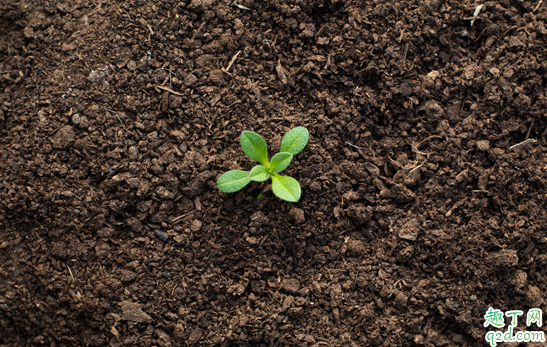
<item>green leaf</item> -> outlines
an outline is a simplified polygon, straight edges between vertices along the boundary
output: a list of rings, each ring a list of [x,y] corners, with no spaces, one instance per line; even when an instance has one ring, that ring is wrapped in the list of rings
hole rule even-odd
[[[284,136],[282,140],[281,145],[280,152],[287,152],[291,153],[295,155],[299,153],[304,149],[308,142],[309,138],[309,134],[308,130],[304,127],[295,127],[287,132]]]
[[[240,143],[243,150],[249,157],[259,162],[263,165],[267,167],[269,164],[267,151],[267,147],[266,143],[262,137],[256,133],[249,131],[243,131],[240,139]]]
[[[272,172],[277,173],[282,171],[288,167],[293,157],[292,153],[286,152],[281,152],[276,154],[275,154],[272,158],[270,162],[270,167],[272,171]]]
[[[296,202],[300,199],[301,193],[301,188],[297,180],[291,177],[287,176],[282,176],[275,173],[272,177],[272,190],[275,195],[281,199],[291,202]]]
[[[232,170],[225,173],[218,178],[217,183],[217,187],[222,191],[228,193],[236,192],[240,190],[244,187],[251,181],[249,177],[249,172],[240,170]]]
[[[258,165],[254,167],[250,170],[249,177],[252,181],[262,182],[267,180],[270,176],[266,171],[266,167],[262,165]]]

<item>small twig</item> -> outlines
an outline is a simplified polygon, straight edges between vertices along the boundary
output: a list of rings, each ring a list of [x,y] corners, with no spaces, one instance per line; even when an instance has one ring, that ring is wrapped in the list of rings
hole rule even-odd
[[[416,170],[422,167],[427,161],[428,160],[425,160],[417,166],[413,168],[413,169],[408,172],[408,174],[410,174],[414,172]]]
[[[455,180],[458,181],[462,176],[467,174],[468,170],[467,168],[465,169],[457,175],[456,174]]]
[[[237,7],[240,9],[245,10],[252,10],[249,8],[239,4],[238,1],[240,0],[237,0],[231,5]]]
[[[224,72],[228,73],[235,61],[238,57],[240,55],[241,51],[238,51],[232,58],[228,64],[227,67],[222,69]]]
[[[530,138],[511,146],[507,149],[512,150],[514,150],[531,143],[536,143],[537,141],[536,139]]]
[[[101,106],[102,107],[106,110],[112,113],[113,114],[115,114],[122,125],[125,125],[123,121],[119,115],[118,112],[115,111],[107,107]]]
[[[492,25],[491,24],[487,26],[486,26],[477,37],[474,41],[475,42],[477,42],[482,36]]]
[[[547,126],[540,136],[540,138],[542,138],[546,136],[547,136]]]
[[[345,141],[345,143],[355,148],[362,149],[366,149],[363,147],[357,146],[348,142],[349,141]]]
[[[476,7],[471,20],[470,26],[473,26],[475,21],[478,17],[480,13],[483,6],[482,4]]]
[[[71,270],[68,264],[66,264],[70,274],[73,282],[75,282],[75,279]]]
[[[439,135],[432,135],[424,139],[416,145],[416,149],[417,149],[423,145],[425,143],[433,139],[442,139],[443,137]]]
[[[534,124],[534,120],[532,120],[532,121],[529,128],[528,129],[527,133],[525,137],[525,141],[526,140],[528,139],[531,132],[532,128]]]
[[[141,24],[148,28],[149,32],[150,30],[150,35],[154,35],[154,31],[153,30],[146,20],[145,20],[141,18],[140,21]]]
[[[185,95],[179,92],[175,91],[168,87],[157,85],[156,88],[166,91],[179,96],[183,96]]]
[[[174,218],[173,221],[174,224],[178,223],[178,222],[192,213],[194,212],[192,211],[187,213]]]
[[[194,34],[192,38],[191,37],[191,42],[193,42],[199,34],[205,24],[205,22],[202,22],[195,33]]]
[[[542,5],[543,1],[544,0],[540,0],[536,7],[533,9],[532,13],[536,12],[540,7]]]

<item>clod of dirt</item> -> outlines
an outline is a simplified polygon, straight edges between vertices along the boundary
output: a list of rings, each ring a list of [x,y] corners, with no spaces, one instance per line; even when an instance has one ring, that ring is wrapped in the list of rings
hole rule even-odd
[[[120,318],[123,320],[140,323],[150,323],[152,320],[152,318],[142,310],[142,306],[140,304],[128,301],[123,301],[119,304],[122,311]]]
[[[158,230],[155,230],[156,235],[161,241],[166,242],[168,239],[168,235],[164,232],[162,230],[156,229]]]
[[[136,62],[131,60],[127,64],[127,68],[131,71],[135,71],[137,68],[137,64]]]
[[[74,125],[76,125],[80,124],[81,120],[80,114],[76,113],[72,115],[71,120]]]
[[[405,307],[407,304],[408,298],[403,292],[399,291],[397,291],[394,300],[395,304],[400,307]]]
[[[364,166],[369,173],[370,173],[372,177],[378,177],[380,174],[380,170],[375,164],[368,162],[366,162],[365,161]]]
[[[108,238],[113,236],[115,232],[116,231],[112,228],[110,227],[106,227],[97,231],[97,236],[101,238]]]
[[[511,279],[510,283],[517,289],[522,289],[527,284],[527,280],[528,276],[527,273],[521,270],[517,270],[514,275]]]
[[[425,112],[426,115],[430,117],[438,117],[443,114],[444,114],[444,111],[437,101],[431,100],[429,100],[425,102],[425,104],[418,110]]]
[[[490,148],[490,142],[487,140],[480,140],[476,142],[476,146],[479,151],[488,151]]]
[[[71,146],[74,142],[75,137],[75,133],[73,127],[68,125],[67,125],[58,130],[53,139],[53,147],[59,149],[65,149]]]
[[[59,259],[65,259],[67,256],[67,250],[65,244],[61,242],[57,242],[53,243],[50,249],[53,256]]]
[[[305,215],[303,210],[299,208],[293,207],[289,210],[289,211],[288,215],[291,220],[296,223],[301,223],[305,221]]]
[[[487,257],[488,262],[493,265],[499,267],[514,266],[518,264],[519,259],[517,253],[518,251],[505,249],[491,254]]]
[[[281,283],[280,288],[285,291],[291,294],[298,294],[299,291],[301,287],[300,281],[297,279],[283,279]]]
[[[402,225],[398,233],[398,237],[404,240],[411,241],[415,241],[417,238],[420,227],[420,222],[415,218],[411,218],[411,219]]]
[[[261,211],[256,211],[251,217],[250,227],[254,227],[259,228],[263,226],[268,224],[271,220]]]
[[[320,192],[322,189],[320,182],[314,181],[309,185],[310,190],[314,192]]]
[[[347,244],[348,250],[350,254],[357,255],[362,255],[366,250],[366,248],[363,242],[359,240],[351,239],[347,241]]]
[[[161,186],[157,187],[155,192],[158,197],[165,200],[169,200],[174,198],[176,194],[175,192],[170,191],[166,188],[164,186]]]
[[[424,83],[428,88],[432,88],[435,84],[436,79],[438,78],[440,74],[439,71],[435,70],[434,70],[430,72],[423,78]]]
[[[192,0],[188,6],[188,9],[193,11],[200,12],[206,9],[209,9],[213,7],[213,6],[216,2],[216,0]]]
[[[525,293],[525,300],[527,305],[531,307],[538,307],[542,305],[543,305],[544,301],[541,290],[538,287],[530,285],[527,289]]]
[[[125,269],[121,271],[121,281],[124,282],[130,282],[134,280],[137,276],[137,275],[135,272],[128,270]]]
[[[178,340],[181,340],[186,337],[185,334],[185,329],[183,325],[183,324],[178,323],[180,324],[176,324],[173,331],[173,337]]]
[[[416,196],[416,194],[405,186],[401,184],[396,184],[391,188],[391,192],[393,195],[394,200],[398,203],[402,203],[402,204],[411,202],[415,200]]]
[[[345,213],[346,212],[348,216],[352,221],[353,222],[358,225],[362,225],[371,220],[372,216],[373,215],[370,207],[368,207],[358,204],[360,205],[352,205],[346,209]]]
[[[190,198],[193,198],[199,195],[202,191],[208,179],[212,176],[211,172],[207,170],[197,175],[197,177],[192,180],[188,186],[182,189],[183,194]]]
[[[109,68],[106,64],[105,66],[100,68],[96,70],[92,70],[89,75],[88,78],[91,82],[105,86],[109,86],[109,82],[106,80],[110,73]]]
[[[196,232],[200,231],[202,227],[202,222],[196,219],[191,222],[190,229],[191,231]]]
[[[198,80],[198,78],[193,74],[188,74],[184,79],[183,84],[185,85],[183,86],[189,87],[195,84]]]
[[[187,342],[188,342],[189,345],[193,345],[197,343],[201,338],[203,333],[202,329],[198,327],[199,328],[194,328],[190,334],[190,335]]]

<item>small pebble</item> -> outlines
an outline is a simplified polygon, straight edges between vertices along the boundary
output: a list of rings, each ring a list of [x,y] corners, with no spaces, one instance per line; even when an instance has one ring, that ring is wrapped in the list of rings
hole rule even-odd
[[[79,114],[77,113],[76,113],[72,115],[72,121],[74,125],[76,125],[80,124],[81,119]]]
[[[487,140],[480,140],[476,142],[476,146],[479,151],[488,151],[490,148],[490,142]]]
[[[281,283],[281,289],[291,294],[297,294],[301,287],[300,281],[297,279],[283,279]]]
[[[158,238],[164,242],[166,242],[168,239],[168,235],[164,232],[160,230],[155,230],[155,232]]]
[[[135,71],[137,68],[137,63],[134,61],[129,61],[127,64],[127,68],[131,71]]]
[[[310,184],[310,190],[314,192],[318,192],[322,190],[321,184],[319,182],[315,181]]]
[[[128,151],[129,153],[129,158],[132,159],[136,159],[138,156],[139,151],[137,146],[131,146]]]
[[[355,255],[361,255],[366,252],[366,248],[363,242],[359,240],[350,239],[348,242],[348,248],[349,252]]]
[[[261,227],[269,224],[270,220],[262,211],[257,211],[251,216],[250,221],[250,226],[252,227],[259,228]]]
[[[291,219],[292,220],[297,223],[301,223],[305,221],[305,214],[303,210],[299,208],[293,207],[289,210],[289,212],[288,214]]]
[[[525,292],[525,304],[531,307],[540,307],[544,302],[542,290],[535,286],[528,286]]]
[[[191,231],[196,232],[198,232],[202,227],[202,222],[196,219],[197,220],[193,220],[190,227]]]

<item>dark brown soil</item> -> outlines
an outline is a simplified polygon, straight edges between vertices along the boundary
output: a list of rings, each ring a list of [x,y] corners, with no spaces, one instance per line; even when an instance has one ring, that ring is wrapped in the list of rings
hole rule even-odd
[[[0,15],[0,346],[484,346],[484,317],[487,307],[520,310],[539,307],[547,314],[547,147],[547,2],[510,0],[487,1],[471,27],[476,1],[292,0],[189,1],[1,0]],[[230,196],[216,190],[215,181],[225,170],[252,167],[238,145],[242,130],[258,131],[275,151],[285,131],[295,126],[306,126],[311,134],[309,146],[297,156],[287,173],[301,181],[303,196],[299,204],[286,203],[269,195],[261,202],[255,198],[265,185],[257,182]]]

